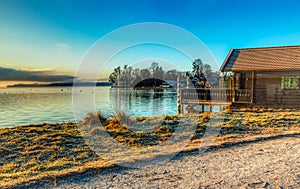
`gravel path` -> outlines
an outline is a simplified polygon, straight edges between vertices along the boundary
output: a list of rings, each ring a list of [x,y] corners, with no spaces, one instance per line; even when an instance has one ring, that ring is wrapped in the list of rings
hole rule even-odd
[[[247,144],[233,146],[209,151],[203,154],[197,154],[197,152],[192,152],[179,155],[171,160],[162,164],[157,164],[139,169],[114,168],[101,171],[96,174],[70,177],[63,180],[57,180],[56,188],[300,188],[300,137],[289,137],[263,141]]]

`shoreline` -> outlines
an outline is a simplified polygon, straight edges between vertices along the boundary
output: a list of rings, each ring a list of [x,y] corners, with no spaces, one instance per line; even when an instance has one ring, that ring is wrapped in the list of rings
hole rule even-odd
[[[0,145],[0,150],[3,155],[0,160],[1,170],[0,175],[1,187],[14,187],[31,185],[37,183],[42,180],[52,180],[56,182],[56,178],[62,178],[71,175],[80,174],[87,171],[91,171],[100,170],[118,166],[120,162],[120,159],[108,162],[92,150],[85,144],[76,124],[71,122],[62,124],[47,124],[20,126],[10,128],[0,129],[1,142]],[[199,146],[204,149],[210,150],[214,149],[227,148],[241,144],[250,143],[254,143],[261,140],[268,140],[277,139],[281,137],[296,136],[300,135],[300,111],[277,111],[261,111],[258,113],[254,111],[225,112],[225,121],[218,136],[213,139],[210,143],[203,143],[203,131],[208,117],[208,113],[201,114],[201,116],[195,118],[198,124],[194,135],[184,142],[184,148],[176,148],[176,144],[163,146],[162,150],[169,148],[174,149],[170,151],[166,150],[169,153],[187,153],[199,150]],[[152,124],[157,120],[161,120],[166,123],[164,127],[160,127],[151,134],[142,135],[138,132],[129,132],[130,136],[123,130],[123,135],[117,134],[120,129],[124,129],[120,123],[110,124],[113,120],[109,120],[105,130],[113,135],[119,142],[137,149],[142,153],[144,146],[161,144],[172,135],[172,124],[178,122],[179,117],[157,117],[153,118],[141,117],[137,122]],[[145,161],[145,158],[154,159],[162,155],[167,155],[161,151],[158,153],[151,153],[140,156],[135,156],[136,161]],[[130,157],[121,161],[130,163]],[[155,141],[153,137],[154,135],[160,139]],[[141,141],[149,141],[145,144]],[[256,116],[260,114],[261,117]]]

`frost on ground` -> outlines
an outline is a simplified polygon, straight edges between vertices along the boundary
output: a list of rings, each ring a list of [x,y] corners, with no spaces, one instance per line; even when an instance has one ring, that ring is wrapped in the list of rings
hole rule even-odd
[[[90,114],[79,123],[48,124],[32,125],[0,129],[0,188],[54,188],[158,188],[187,188],[210,187],[225,188],[229,187],[254,188],[290,187],[299,188],[299,160],[300,110],[246,109],[240,110],[225,110],[224,112],[166,116],[129,118],[126,114],[119,113],[112,119],[105,118],[99,113]],[[132,169],[124,168],[124,164]],[[98,125],[99,119],[103,125]],[[201,151],[200,155],[197,149]]]
[[[244,144],[211,150],[201,155],[194,151],[180,154],[171,160],[161,164],[156,164],[138,169],[134,169],[118,167],[110,169],[103,170],[96,173],[66,178],[61,180],[57,180],[56,188],[300,188],[300,136],[293,136]]]

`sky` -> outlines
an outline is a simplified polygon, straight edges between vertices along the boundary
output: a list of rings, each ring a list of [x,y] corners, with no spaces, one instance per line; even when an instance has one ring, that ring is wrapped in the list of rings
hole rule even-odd
[[[120,0],[94,1],[72,0],[49,0],[45,1],[35,0],[1,0],[0,5],[0,86],[13,82],[43,82],[62,81],[76,75],[78,68],[95,43],[119,28],[138,23],[149,22],[165,23],[177,26],[197,37],[212,54],[218,66],[220,66],[231,48],[240,48],[289,45],[300,45],[300,2],[296,0],[205,0],[135,0]],[[126,57],[141,53],[162,52],[158,61],[164,58],[164,53],[167,60],[170,49],[155,48],[145,45],[140,48],[132,48],[111,59],[100,77],[105,78],[116,64],[130,64],[131,58],[126,61]],[[137,62],[143,62],[145,57],[141,56],[133,59]],[[148,55],[149,62],[158,57]],[[127,40],[132,40],[137,35],[130,35]],[[178,60],[187,61],[184,57],[178,56]],[[106,47],[114,47],[113,42]],[[191,57],[192,59],[202,57]],[[174,42],[179,41],[178,37]]]

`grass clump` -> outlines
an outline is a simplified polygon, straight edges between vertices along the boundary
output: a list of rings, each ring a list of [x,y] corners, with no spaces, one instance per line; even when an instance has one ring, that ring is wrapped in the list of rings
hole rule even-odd
[[[87,129],[90,129],[95,126],[106,125],[107,125],[109,121],[108,120],[107,118],[103,116],[100,112],[95,112],[97,113],[91,113],[87,114],[79,124],[84,126],[86,130]]]
[[[135,120],[141,122],[148,120],[149,120],[149,118],[145,116],[138,116],[140,117],[136,117]]]
[[[118,111],[114,116],[114,117],[111,122],[113,123],[111,124],[124,124],[129,125],[133,123],[133,122],[130,118],[126,113],[122,111]]]
[[[12,162],[11,163],[5,164],[2,166],[1,167],[1,173],[6,173],[13,172],[17,169],[18,165],[16,163]]]

